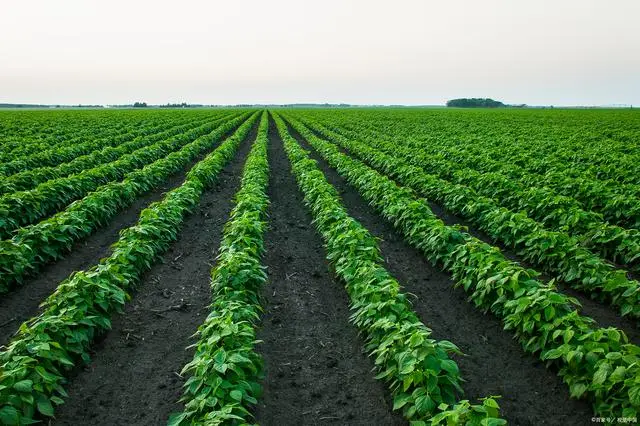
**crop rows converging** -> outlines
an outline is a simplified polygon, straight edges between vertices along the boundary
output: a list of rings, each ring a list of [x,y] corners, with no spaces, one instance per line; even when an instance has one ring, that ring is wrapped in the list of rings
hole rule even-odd
[[[329,424],[459,425],[637,423],[640,406],[640,154],[640,117],[635,111],[402,109],[386,108],[288,108],[146,109],[127,110],[0,111],[0,424],[167,424],[172,425]]]

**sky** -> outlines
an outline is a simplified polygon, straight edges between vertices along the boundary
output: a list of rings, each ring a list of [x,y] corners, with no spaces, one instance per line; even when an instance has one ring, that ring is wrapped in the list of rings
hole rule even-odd
[[[0,0],[0,102],[59,104],[118,104],[142,101],[152,104],[179,102],[214,104],[269,103],[440,104],[457,97],[490,97],[508,103],[538,105],[589,105],[640,104],[640,0],[333,0],[313,1],[273,0],[267,1],[165,0]]]

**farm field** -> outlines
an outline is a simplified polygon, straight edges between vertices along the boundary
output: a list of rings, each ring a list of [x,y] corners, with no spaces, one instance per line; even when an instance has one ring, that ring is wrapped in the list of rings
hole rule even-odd
[[[640,402],[640,115],[636,110],[373,108],[291,108],[0,111],[0,424],[104,425],[329,424],[352,425],[568,425],[637,423]]]

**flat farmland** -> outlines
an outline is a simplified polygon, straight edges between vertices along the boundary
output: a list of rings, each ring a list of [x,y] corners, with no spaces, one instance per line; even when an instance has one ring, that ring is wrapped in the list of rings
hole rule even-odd
[[[594,422],[637,423],[640,399],[640,114],[634,109],[278,108],[138,109],[0,111],[0,424],[105,425],[331,424],[352,425],[582,425]]]

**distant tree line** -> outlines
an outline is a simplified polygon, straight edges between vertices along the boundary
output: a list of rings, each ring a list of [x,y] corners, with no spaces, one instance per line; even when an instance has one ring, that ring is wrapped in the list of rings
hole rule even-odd
[[[164,105],[161,105],[158,107],[163,108],[185,108],[190,106],[185,102],[181,103],[168,103]]]
[[[159,105],[159,108],[198,108],[205,107],[208,105],[200,104],[191,104],[184,102],[180,103],[168,103],[164,105]]]
[[[446,106],[449,107],[472,108],[497,108],[506,107],[506,105],[499,101],[494,100],[489,98],[460,98],[447,101]]]

